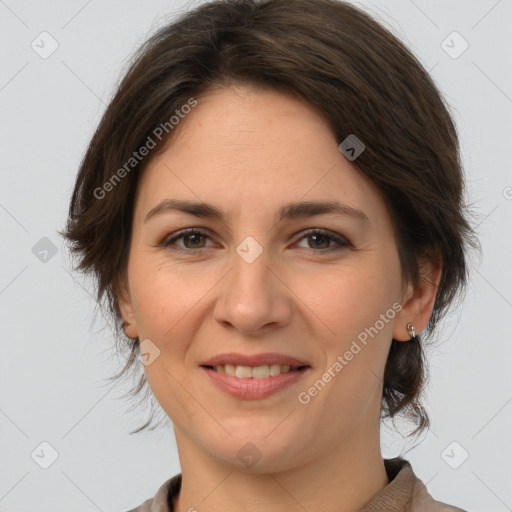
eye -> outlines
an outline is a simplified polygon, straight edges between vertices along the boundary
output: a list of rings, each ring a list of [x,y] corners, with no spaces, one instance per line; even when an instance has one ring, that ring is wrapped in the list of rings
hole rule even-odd
[[[316,229],[311,229],[298,240],[309,239],[313,240],[313,252],[330,252],[334,250],[339,250],[351,246],[350,242],[345,238],[340,235],[332,233],[328,231]],[[337,245],[330,246],[332,241]],[[306,247],[309,249],[312,247]],[[315,250],[320,249],[322,250]]]
[[[176,250],[183,252],[191,252],[205,248],[205,247],[201,245],[200,240],[201,237],[206,238],[210,238],[206,232],[199,230],[195,228],[189,228],[180,232],[175,236],[164,241],[162,245],[165,247],[170,247],[168,246],[174,245]],[[185,240],[191,240],[191,242],[188,242],[190,246],[185,243],[185,248],[179,246],[175,244],[176,241],[181,239]]]
[[[185,253],[191,253],[208,248],[205,244],[207,239],[211,239],[208,233],[202,230],[195,228],[188,228],[177,233],[173,237],[165,239],[161,246],[169,248]],[[351,247],[353,246],[346,238],[336,233],[318,229],[311,229],[304,234],[299,240],[299,242],[305,239],[309,239],[313,241],[311,245],[305,248],[315,253],[325,253]],[[183,245],[176,244],[178,240],[183,240]]]

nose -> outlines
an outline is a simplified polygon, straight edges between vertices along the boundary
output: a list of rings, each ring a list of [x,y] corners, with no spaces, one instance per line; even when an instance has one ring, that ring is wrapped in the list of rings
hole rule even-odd
[[[244,334],[256,335],[268,330],[283,327],[290,322],[293,309],[293,295],[277,265],[273,264],[267,250],[263,250],[254,260],[245,257],[243,252],[235,253],[231,269],[222,281],[214,311],[214,318],[225,326],[239,331]]]

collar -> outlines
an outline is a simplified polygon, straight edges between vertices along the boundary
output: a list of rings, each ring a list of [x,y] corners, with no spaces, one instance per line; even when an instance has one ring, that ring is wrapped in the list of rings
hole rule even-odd
[[[362,508],[359,512],[395,512],[399,510],[405,512],[411,509],[416,499],[426,492],[426,488],[421,483],[415,475],[409,462],[403,458],[398,457],[391,459],[384,459],[385,468],[390,482]],[[166,481],[158,490],[154,498],[146,501],[137,511],[144,512],[174,512],[174,500],[179,494],[181,488],[182,474],[180,473]]]

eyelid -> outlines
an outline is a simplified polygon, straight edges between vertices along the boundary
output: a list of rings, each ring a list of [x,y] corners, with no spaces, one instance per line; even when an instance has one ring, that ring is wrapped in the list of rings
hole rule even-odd
[[[169,247],[175,241],[180,239],[187,235],[194,234],[199,234],[207,237],[211,239],[212,237],[209,231],[204,228],[199,228],[191,227],[189,228],[185,228],[165,237],[159,245],[165,248]],[[188,249],[184,249],[178,246],[175,246],[176,250],[183,252],[188,252],[190,253],[200,251],[206,248]]]
[[[344,236],[336,232],[330,230],[319,228],[309,228],[299,232],[301,235],[297,242],[305,238],[309,235],[315,234],[319,234],[329,238],[339,246],[335,247],[329,247],[331,248],[316,251],[313,249],[309,249],[313,251],[313,252],[324,253],[329,251],[348,247],[353,247],[353,244]]]
[[[298,243],[303,239],[314,234],[319,234],[328,238],[337,245],[324,249],[317,250],[310,248],[304,248],[311,252],[321,254],[343,249],[348,247],[353,248],[353,245],[348,238],[338,233],[327,229],[319,228],[308,228],[295,233],[302,235],[293,243]],[[212,237],[210,232],[207,228],[202,228],[188,227],[190,228],[185,228],[165,237],[163,241],[159,245],[165,248],[174,245],[174,250],[185,253],[196,253],[207,248],[207,247],[192,249],[182,248],[174,244],[174,242],[190,234],[199,234],[207,237],[211,239]]]

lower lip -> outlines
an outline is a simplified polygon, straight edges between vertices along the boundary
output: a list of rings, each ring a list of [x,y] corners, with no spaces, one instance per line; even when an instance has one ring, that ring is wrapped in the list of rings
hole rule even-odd
[[[247,400],[256,400],[266,398],[290,386],[295,383],[310,369],[309,367],[299,370],[281,374],[271,377],[261,379],[251,378],[238,378],[225,373],[218,372],[209,368],[201,367],[209,376],[213,383],[226,393],[236,398]]]

